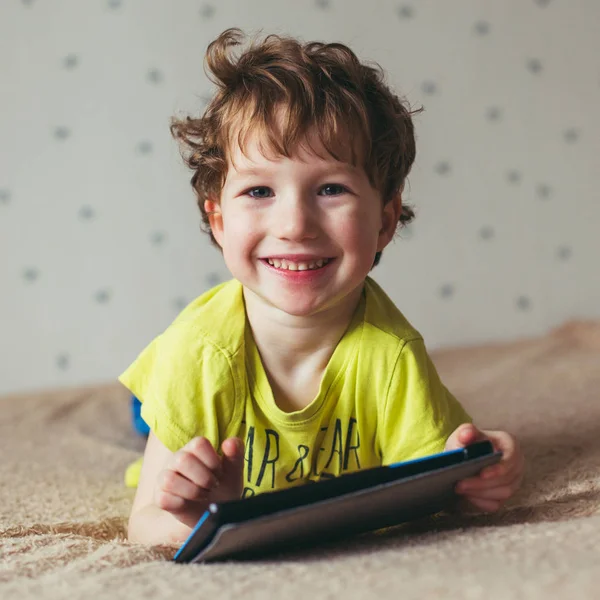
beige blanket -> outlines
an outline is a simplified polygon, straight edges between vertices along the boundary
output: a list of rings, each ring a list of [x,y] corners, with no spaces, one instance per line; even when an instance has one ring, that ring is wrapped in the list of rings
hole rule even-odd
[[[127,394],[117,385],[0,398],[0,599],[33,598],[240,598],[377,598],[381,599],[440,598],[529,598],[600,599],[600,323],[577,321],[538,339],[508,344],[449,350],[433,354],[443,379],[468,408],[482,428],[505,428],[519,437],[529,462],[523,490],[502,512],[494,515],[450,516],[418,523],[310,550],[254,562],[179,566],[170,562],[173,548],[147,548],[125,541],[126,520],[133,495],[122,483],[124,468],[140,454],[144,442],[132,432]]]

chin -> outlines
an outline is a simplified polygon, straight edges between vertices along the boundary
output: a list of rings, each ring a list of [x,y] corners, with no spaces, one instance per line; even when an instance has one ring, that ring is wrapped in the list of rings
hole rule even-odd
[[[306,317],[311,316],[323,310],[323,306],[318,304],[316,305],[313,303],[307,305],[296,302],[272,301],[269,303],[276,308],[289,315],[297,317]]]
[[[308,293],[304,298],[302,293],[294,294],[282,294],[277,292],[261,296],[262,300],[281,311],[292,316],[299,317],[307,317],[323,311],[330,307],[330,298],[315,297]]]

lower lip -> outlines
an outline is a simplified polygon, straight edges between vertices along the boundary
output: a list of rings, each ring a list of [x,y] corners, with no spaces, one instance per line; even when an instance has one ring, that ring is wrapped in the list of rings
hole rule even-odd
[[[291,282],[308,283],[316,280],[327,274],[330,269],[329,268],[333,263],[335,259],[330,259],[328,263],[321,267],[316,269],[307,269],[302,271],[296,270],[281,269],[269,264],[266,260],[261,259],[261,263],[266,266],[269,270]]]

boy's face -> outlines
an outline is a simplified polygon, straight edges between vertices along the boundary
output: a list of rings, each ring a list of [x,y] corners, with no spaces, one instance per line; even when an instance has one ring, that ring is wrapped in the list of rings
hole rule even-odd
[[[267,159],[260,151],[257,136],[248,136],[245,156],[239,147],[234,148],[219,202],[208,200],[205,204],[214,237],[222,248],[225,262],[234,277],[263,302],[292,315],[307,316],[357,301],[362,285],[372,266],[376,252],[382,250],[392,239],[401,209],[400,195],[383,207],[380,195],[371,185],[364,170],[335,160],[321,147],[311,142],[322,158],[301,146],[292,158],[280,157]]]

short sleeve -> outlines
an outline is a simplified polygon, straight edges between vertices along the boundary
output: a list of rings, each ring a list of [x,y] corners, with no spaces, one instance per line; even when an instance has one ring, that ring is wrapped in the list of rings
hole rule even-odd
[[[442,383],[421,337],[407,342],[401,348],[391,379],[383,416],[378,430],[383,465],[422,457],[444,451],[446,440],[460,424],[473,421],[461,405]]]
[[[142,403],[141,414],[148,425],[161,442],[174,453],[196,436],[206,436],[216,449],[226,436],[237,406],[235,373],[232,366],[233,358],[217,347],[202,334],[187,323],[176,322],[144,349],[131,366],[118,378]]]

